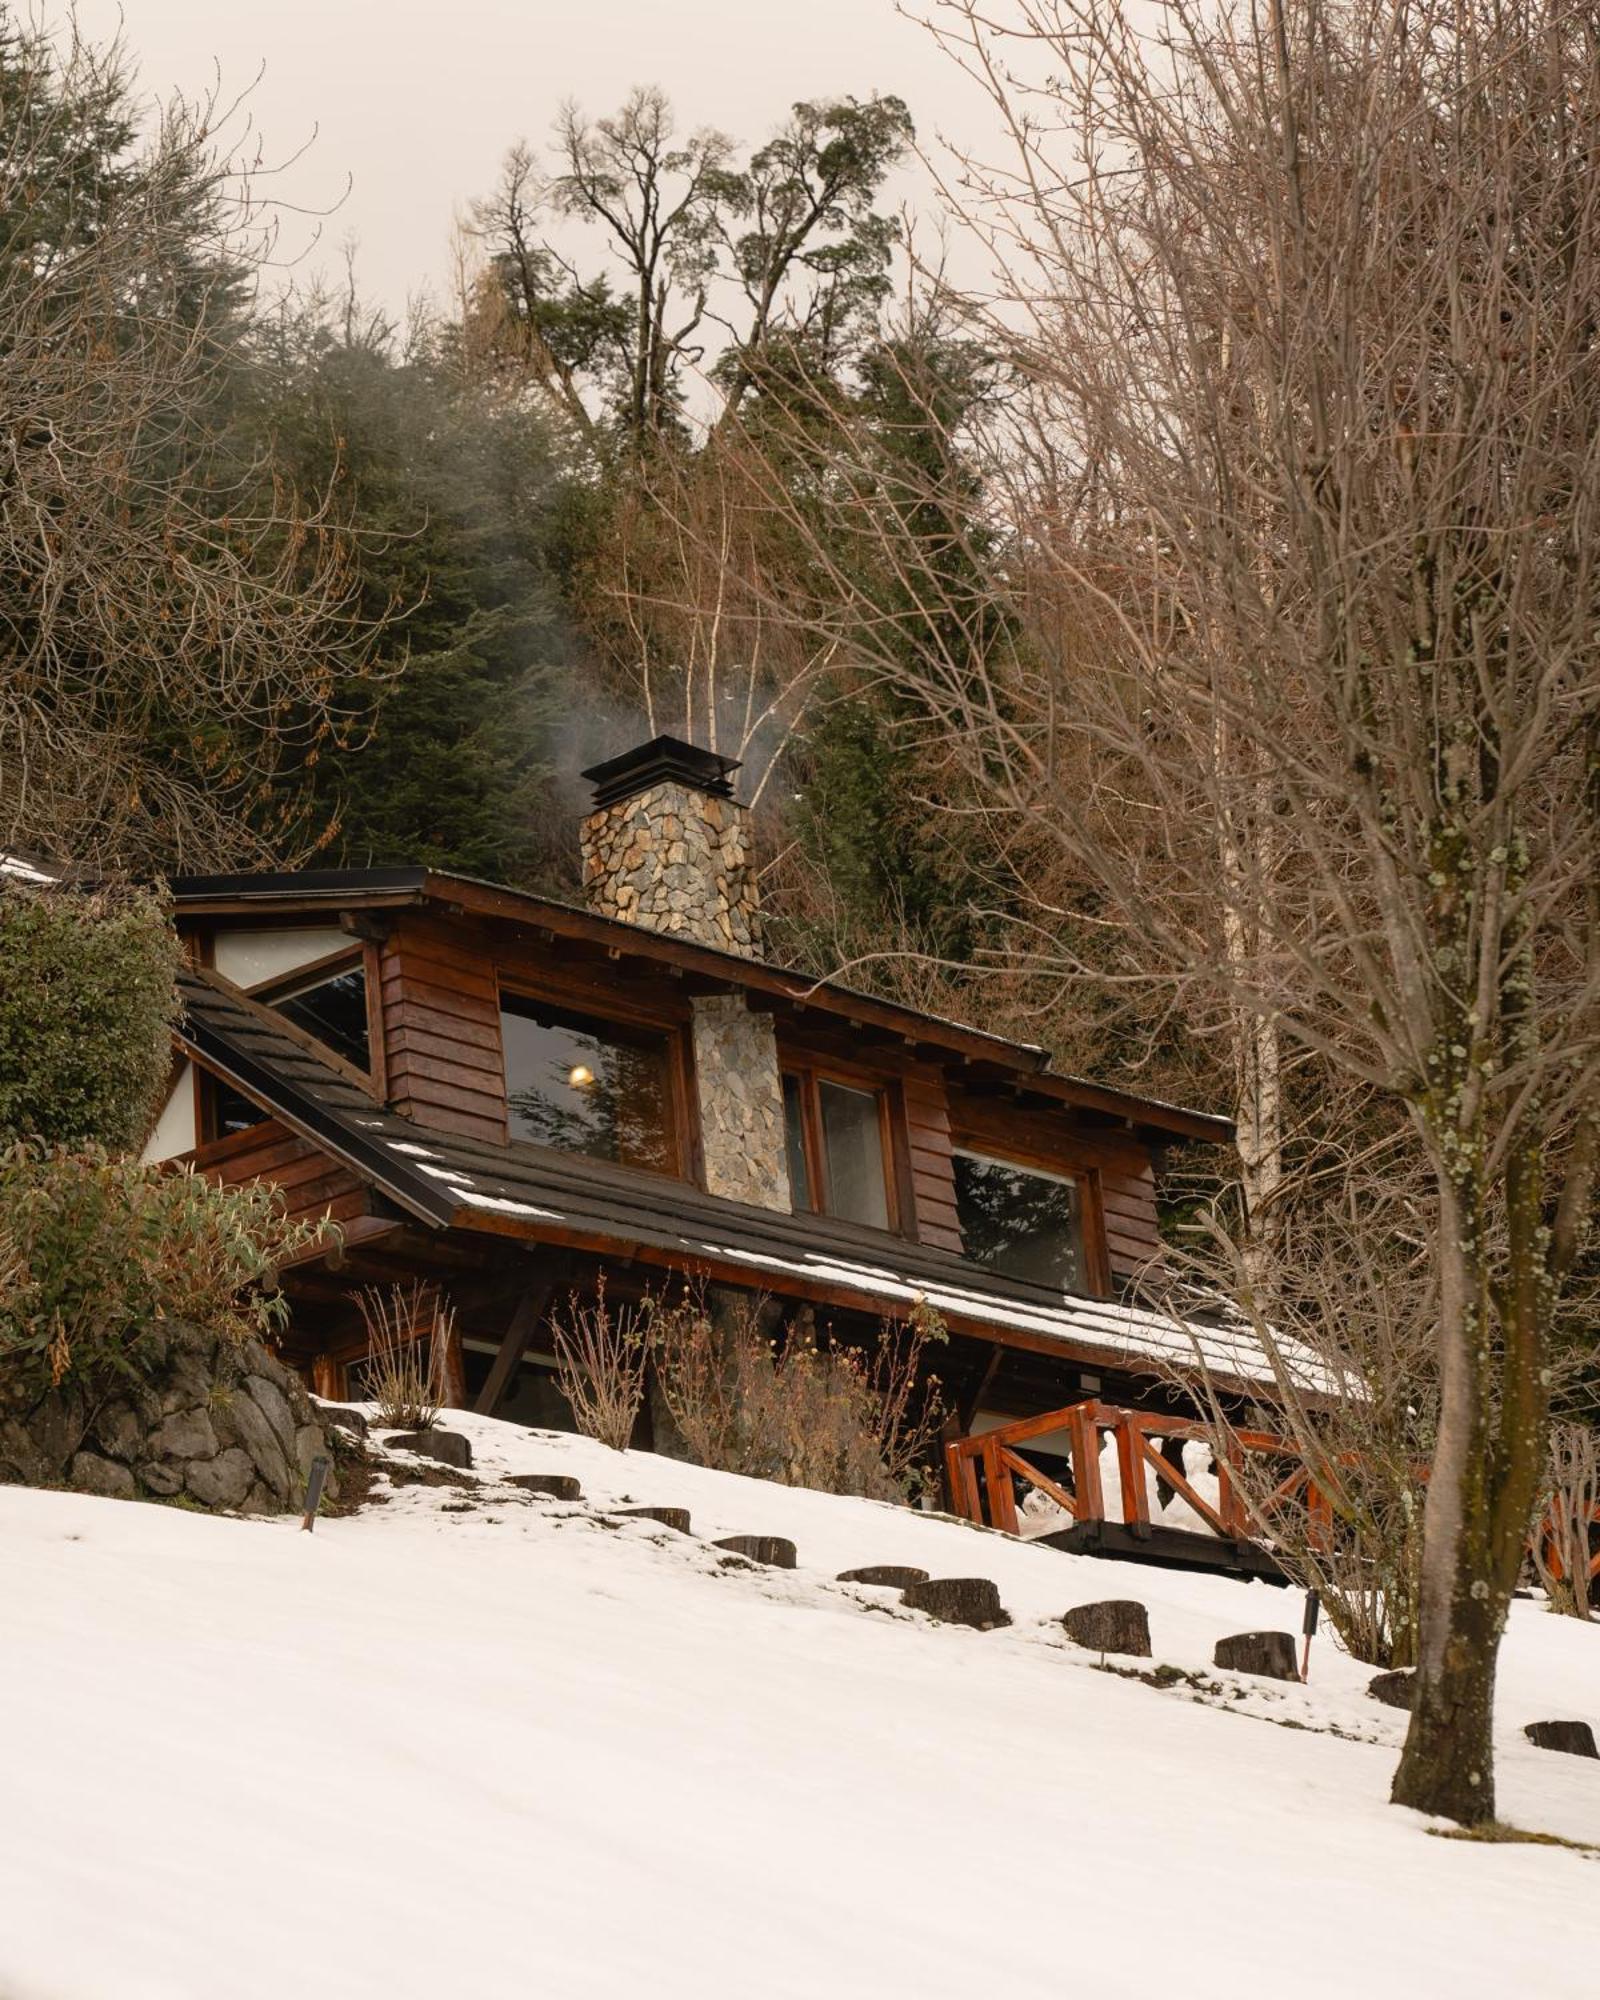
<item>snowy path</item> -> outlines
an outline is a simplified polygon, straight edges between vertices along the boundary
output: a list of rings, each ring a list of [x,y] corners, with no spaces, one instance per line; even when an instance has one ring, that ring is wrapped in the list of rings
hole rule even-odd
[[[590,1510],[505,1495],[470,1513],[451,1489],[410,1487],[370,1513],[301,1536],[292,1525],[219,1521],[162,1508],[0,1488],[0,1682],[7,1716],[0,1793],[0,2000],[501,2000],[726,1995],[755,2000],[1090,1994],[1101,2000],[1266,1992],[1297,1996],[1590,1996],[1600,1962],[1600,1861],[1568,1851],[1444,1842],[1384,1802],[1404,1719],[1361,1694],[1368,1672],[1319,1639],[1309,1689],[1256,1684],[1231,1711],[1103,1673],[1048,1620],[1092,1597],[1136,1595],[1149,1604],[1157,1659],[1202,1668],[1225,1632],[1296,1624],[1297,1599],[1257,1586],[1070,1558],[951,1524],[466,1419],[481,1469],[571,1470],[590,1500],[688,1505],[698,1535],[765,1531],[798,1543],[799,1572],[723,1572],[705,1548],[639,1522],[603,1528]],[[1518,1604],[1502,1673],[1500,1789],[1504,1818],[1600,1842],[1600,1765],[1532,1750],[1519,1725],[1543,1715],[1600,1718],[1600,1633]],[[839,1568],[889,1561],[994,1578],[1018,1624],[999,1634],[936,1628],[900,1612],[893,1596],[829,1583]]]

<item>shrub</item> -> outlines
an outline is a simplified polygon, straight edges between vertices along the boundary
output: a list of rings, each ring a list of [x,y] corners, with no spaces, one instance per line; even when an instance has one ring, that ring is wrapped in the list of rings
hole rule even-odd
[[[103,890],[90,893],[8,884],[0,887],[0,1143],[30,1139],[70,1147],[94,1142],[119,1151],[142,1143],[169,1076],[179,947],[162,900],[148,891]]]
[[[559,1385],[571,1408],[579,1432],[620,1451],[628,1448],[643,1400],[650,1349],[650,1306],[614,1309],[607,1306],[604,1273],[600,1274],[595,1301],[586,1304],[574,1292],[565,1311],[553,1314],[551,1326]]]
[[[357,1303],[368,1335],[368,1355],[357,1371],[361,1395],[376,1405],[378,1424],[389,1429],[424,1430],[431,1428],[448,1400],[450,1346],[455,1329],[455,1311],[435,1285],[416,1280],[410,1286],[394,1285],[386,1292],[367,1287],[357,1294]]]
[[[177,1321],[237,1340],[273,1333],[288,1310],[275,1289],[277,1269],[287,1257],[319,1239],[323,1226],[287,1223],[276,1191],[261,1186],[221,1189],[192,1173],[147,1166],[92,1148],[74,1151],[15,1144],[0,1154],[0,1401],[25,1408],[70,1376],[86,1383],[141,1376],[157,1356],[163,1325]]]
[[[652,1301],[652,1336],[663,1399],[692,1458],[706,1466],[830,1492],[897,1501],[915,1498],[923,1486],[923,1462],[943,1414],[938,1384],[922,1373],[926,1346],[946,1336],[937,1315],[919,1308],[909,1322],[885,1322],[870,1353],[818,1341],[808,1313],[797,1316],[780,1343],[770,1335],[771,1302],[746,1295],[723,1295],[711,1306],[703,1292],[687,1290],[676,1305]]]

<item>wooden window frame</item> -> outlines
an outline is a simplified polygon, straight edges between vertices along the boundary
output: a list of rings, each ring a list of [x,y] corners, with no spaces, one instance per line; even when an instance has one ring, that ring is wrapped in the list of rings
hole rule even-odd
[[[234,1133],[222,1133],[217,1130],[217,1089],[223,1080],[204,1068],[199,1062],[191,1062],[195,1096],[194,1113],[197,1142],[193,1153],[197,1156],[205,1152],[209,1160],[211,1148],[233,1141],[243,1141],[261,1125],[272,1121],[274,1114],[260,1107],[261,1117],[257,1123]],[[230,1086],[240,1096],[253,1103],[246,1093]]]
[[[909,1149],[902,1142],[904,1113],[897,1081],[828,1060],[816,1061],[779,1050],[780,1080],[793,1077],[800,1086],[801,1138],[813,1202],[810,1208],[795,1207],[795,1213],[813,1213],[866,1228],[877,1227],[835,1214],[829,1204],[829,1187],[819,1089],[824,1082],[876,1098],[888,1234],[905,1235],[907,1219],[916,1213],[911,1199]]]
[[[588,1021],[601,1031],[611,1028],[661,1036],[666,1051],[668,1136],[672,1167],[657,1170],[545,1146],[514,1133],[511,1126],[510,1087],[502,1032],[501,1071],[505,1105],[505,1144],[522,1146],[554,1158],[587,1160],[600,1167],[645,1174],[658,1181],[678,1181],[703,1186],[704,1179],[694,1093],[690,1031],[685,1021],[656,1008],[626,1005],[595,1008],[590,997],[544,987],[538,982],[495,968],[497,1020],[504,1016],[507,998]]]
[[[300,989],[312,987],[344,970],[361,969],[364,981],[369,1065],[366,1070],[326,1044],[312,1032],[283,1016],[283,1029],[316,1052],[320,1058],[381,1102],[387,1101],[387,1082],[379,952],[375,943],[353,940],[334,951],[244,990],[259,1004],[273,1009],[281,998],[293,998]]]
[[[988,1161],[1059,1182],[1076,1184],[1079,1196],[1084,1296],[1103,1298],[1113,1296],[1098,1166],[1041,1157],[1038,1150],[1022,1145],[997,1152],[993,1145],[961,1137],[953,1128],[951,1139],[952,1169],[955,1156],[962,1155]]]

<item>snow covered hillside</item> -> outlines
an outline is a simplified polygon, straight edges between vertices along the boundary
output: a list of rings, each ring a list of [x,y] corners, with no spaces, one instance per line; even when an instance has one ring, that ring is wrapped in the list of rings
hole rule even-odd
[[[1600,1860],[1574,1850],[1445,1841],[1384,1802],[1405,1718],[1363,1695],[1369,1673],[1319,1637],[1306,1689],[1210,1673],[1219,1636],[1298,1623],[1299,1599],[1268,1588],[1067,1557],[939,1519],[742,1480],[479,1419],[452,1419],[475,1443],[474,1491],[410,1484],[382,1505],[315,1531],[55,1493],[0,1488],[0,1675],[6,1718],[0,1812],[0,1995],[5,2000],[485,2000],[605,1996],[969,2000],[1051,1993],[1208,2000],[1213,1996],[1590,1996],[1600,1973]],[[1520,1825],[1600,1843],[1600,1764],[1532,1749],[1520,1731],[1532,1719],[1600,1715],[1600,1633],[1519,1602],[1503,1659],[1499,1744],[1502,1817]],[[1015,1625],[988,1634],[935,1625],[900,1608],[896,1593],[833,1583],[839,1569],[890,1562],[995,1580]],[[1114,1595],[1148,1604],[1157,1660],[1205,1670],[1215,1693],[1117,1676],[1063,1637],[1063,1609]],[[797,1572],[726,1568],[703,1538],[737,1532],[784,1534],[799,1546]],[[576,1473],[583,1503],[534,1499],[499,1482],[506,1470]],[[603,1515],[596,1503],[688,1506],[696,1537]]]

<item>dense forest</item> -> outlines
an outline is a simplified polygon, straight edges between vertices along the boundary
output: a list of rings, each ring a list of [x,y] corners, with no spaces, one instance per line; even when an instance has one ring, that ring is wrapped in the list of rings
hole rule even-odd
[[[1038,914],[1018,875],[1049,858],[975,792],[963,763],[868,648],[825,631],[818,599],[870,602],[908,661],[922,645],[979,652],[1007,638],[981,587],[994,540],[966,448],[1005,396],[1005,369],[907,255],[884,185],[915,139],[908,108],[892,96],[799,103],[772,133],[683,132],[660,91],[635,88],[608,117],[565,115],[545,146],[513,143],[454,244],[455,290],[396,323],[362,296],[359,268],[286,280],[270,261],[274,219],[211,133],[212,106],[171,103],[153,128],[138,114],[125,53],[51,41],[12,22],[0,40],[0,87],[16,137],[0,175],[0,319],[20,437],[8,612],[24,647],[5,694],[4,837],[70,864],[147,873],[245,863],[431,864],[560,895],[573,893],[582,766],[661,729],[742,757],[779,949],[796,962],[1052,1044],[1076,1066],[1132,1065],[1157,1087],[1215,1098],[1222,1078],[1203,1042],[1181,1036],[1164,1012],[1038,977],[1011,934]],[[893,508],[913,562],[860,532],[861,507]],[[65,481],[50,442],[71,433],[82,477]]]

